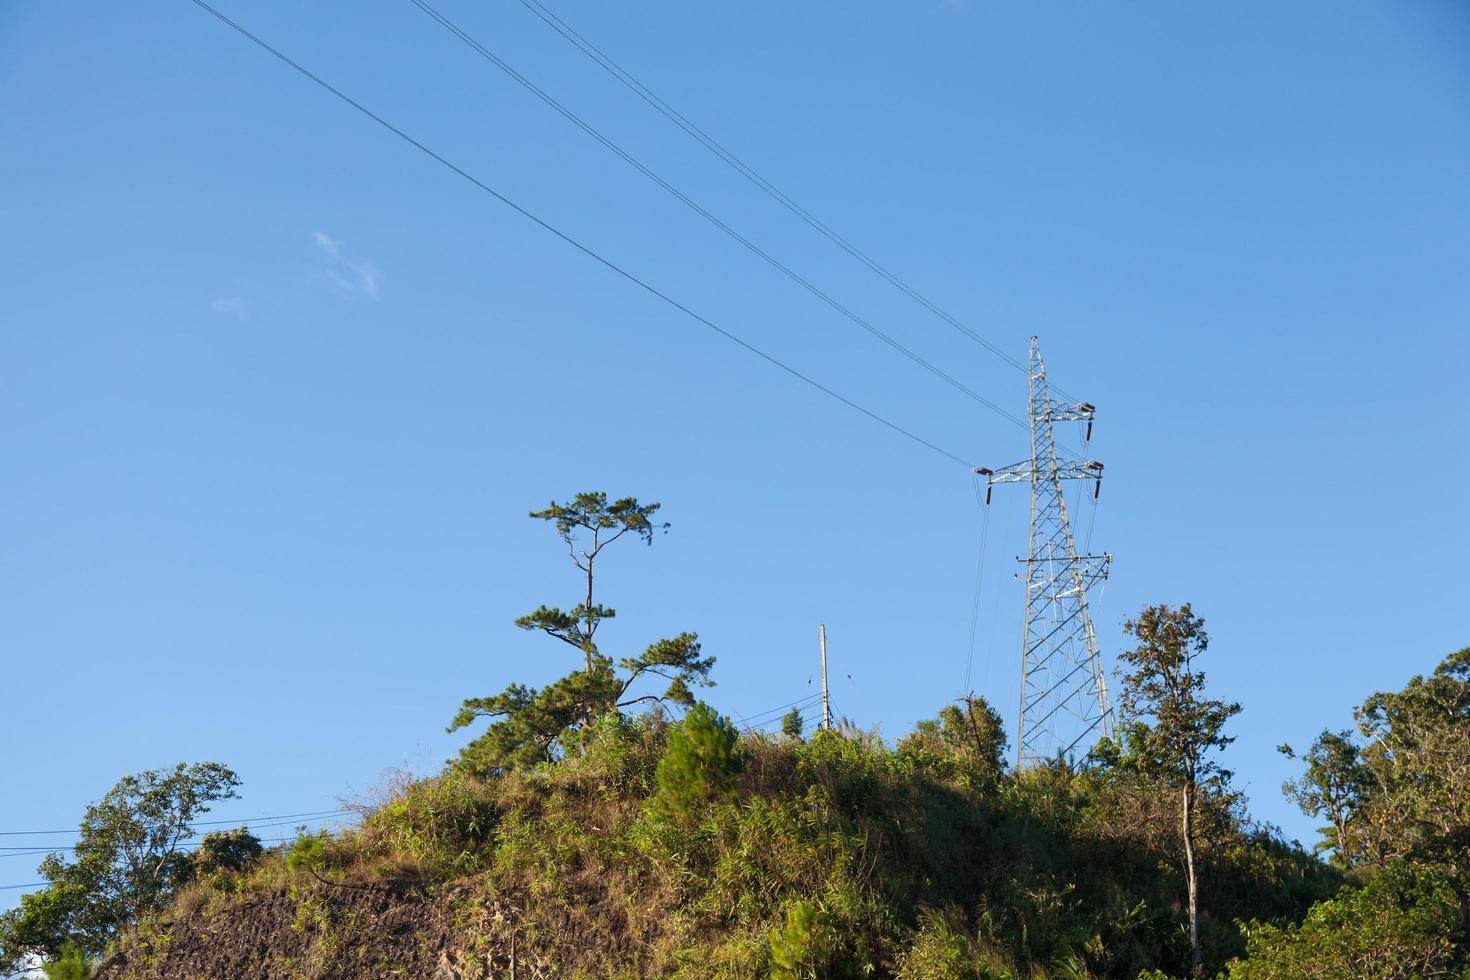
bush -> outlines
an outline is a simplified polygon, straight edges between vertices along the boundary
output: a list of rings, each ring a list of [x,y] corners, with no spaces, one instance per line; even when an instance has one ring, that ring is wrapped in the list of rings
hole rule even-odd
[[[91,975],[92,967],[91,961],[77,945],[69,943],[58,957],[44,964],[42,969],[47,980],[84,980]]]
[[[218,886],[235,875],[248,870],[258,862],[264,850],[259,839],[243,826],[237,829],[206,834],[192,856],[193,872],[196,879],[213,887]]]
[[[900,753],[926,753],[934,756],[956,760],[986,780],[998,778],[1004,767],[1003,757],[1008,745],[1000,715],[982,697],[966,697],[959,706],[949,705],[941,709],[937,718],[918,722],[912,733],[899,742],[896,751]]]
[[[1254,922],[1243,927],[1247,940],[1247,956],[1229,963],[1229,980],[1266,980],[1279,977],[1308,978],[1362,977],[1395,978],[1447,975],[1454,961],[1462,914],[1461,903],[1449,878],[1438,870],[1398,863],[1385,869],[1362,888],[1348,888],[1337,898],[1314,905],[1300,925],[1279,926]]]
[[[909,945],[899,957],[895,974],[896,980],[988,980],[990,973],[981,971],[974,942],[956,928],[951,918],[927,911],[921,919]]]
[[[284,862],[286,869],[294,875],[303,871],[316,878],[321,879],[320,871],[326,867],[331,836],[329,831],[323,830],[308,832],[303,830],[286,851]],[[293,896],[297,891],[293,882],[292,887]]]
[[[690,710],[679,727],[670,732],[664,754],[657,768],[657,808],[662,814],[686,823],[700,806],[727,794],[740,770],[740,761],[735,752],[738,737],[732,724],[701,702]]]
[[[784,924],[771,932],[769,939],[772,967],[771,976],[780,980],[810,980],[827,975],[826,967],[836,946],[836,937],[828,917],[811,902],[797,899],[786,906]]]

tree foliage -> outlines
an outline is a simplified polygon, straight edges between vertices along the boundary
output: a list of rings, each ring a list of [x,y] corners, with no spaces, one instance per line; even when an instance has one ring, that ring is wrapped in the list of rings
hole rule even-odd
[[[788,740],[800,740],[804,730],[804,720],[800,708],[793,708],[781,717],[780,730],[782,738]]]
[[[1189,602],[1177,608],[1161,605],[1147,608],[1124,625],[1125,632],[1137,639],[1137,646],[1118,655],[1122,667],[1120,705],[1127,720],[1142,723],[1134,730],[1135,746],[1153,768],[1178,785],[1228,780],[1230,773],[1220,767],[1210,754],[1235,740],[1222,734],[1223,726],[1242,706],[1205,697],[1206,674],[1195,665],[1195,659],[1207,650],[1209,641],[1202,618],[1195,616]]]
[[[515,621],[521,629],[539,630],[581,650],[585,657],[585,667],[590,673],[596,651],[594,637],[601,622],[615,617],[616,611],[593,603],[594,565],[602,550],[630,532],[651,545],[655,529],[668,530],[668,523],[655,524],[651,518],[662,506],[658,503],[640,505],[636,498],[623,498],[610,504],[604,492],[579,493],[568,503],[551,502],[546,509],[529,513],[531,518],[551,522],[568,549],[570,558],[586,576],[586,596],[584,601],[565,613],[559,608],[543,606]]]
[[[237,829],[207,833],[201,840],[199,846],[191,856],[193,878],[208,883],[214,883],[229,875],[236,875],[249,869],[259,861],[264,852],[261,840],[242,825]]]
[[[1380,868],[1397,859],[1443,864],[1460,880],[1470,874],[1470,651],[1470,647],[1447,656],[1430,676],[1414,676],[1401,691],[1374,693],[1355,713],[1358,731],[1324,732],[1303,757],[1305,773],[1285,786],[1286,794],[1308,814],[1328,819],[1322,846],[1333,848],[1337,861],[1360,868]],[[1283,753],[1294,755],[1289,746],[1282,746]]]
[[[1008,745],[1001,716],[983,697],[967,696],[957,705],[945,705],[935,719],[918,722],[911,733],[898,743],[898,752],[926,752],[936,755],[948,756],[961,760],[987,778],[998,778],[1004,769],[1004,755]]]
[[[1324,838],[1314,847],[1318,852],[1331,850],[1333,862],[1350,865],[1359,851],[1355,837],[1356,823],[1353,819],[1371,785],[1371,773],[1362,760],[1360,751],[1350,730],[1332,731],[1324,730],[1302,757],[1307,769],[1300,778],[1283,783],[1283,794],[1306,814],[1328,819],[1328,825],[1320,829]],[[1283,744],[1278,750],[1289,758],[1297,757],[1290,745]]]
[[[539,689],[514,682],[498,695],[466,699],[447,729],[452,732],[487,717],[493,720],[486,731],[462,750],[459,764],[473,772],[488,773],[524,769],[557,759],[588,725],[604,715],[637,705],[694,705],[693,687],[714,685],[709,676],[716,659],[702,654],[697,634],[686,632],[654,642],[638,654],[614,660],[601,652],[595,639],[601,623],[616,616],[615,610],[596,603],[594,594],[596,561],[608,546],[630,534],[651,545],[655,530],[666,530],[669,525],[652,520],[661,504],[641,504],[632,496],[609,503],[606,493],[591,492],[531,513],[530,517],[552,523],[584,579],[585,590],[579,603],[568,610],[543,605],[515,621],[518,628],[541,631],[581,652],[583,668]],[[647,683],[656,678],[659,685],[650,691]]]
[[[1316,904],[1299,925],[1276,925],[1253,922],[1246,926],[1247,956],[1229,964],[1229,980],[1276,980],[1280,978],[1323,980],[1357,977],[1393,980],[1452,975],[1458,943],[1463,941],[1462,902],[1448,876],[1434,869],[1397,862],[1371,878],[1365,887],[1348,887],[1336,898]]]
[[[1371,783],[1355,808],[1353,827],[1361,859],[1379,865],[1398,857],[1445,863],[1461,881],[1470,876],[1470,647],[1448,655],[1429,677],[1416,676],[1400,691],[1374,694],[1355,714],[1365,743],[1359,752]]]
[[[1357,731],[1325,731],[1303,756],[1304,773],[1284,787],[1287,796],[1309,814],[1327,819],[1320,848],[1332,848],[1334,862],[1348,867],[1361,885],[1317,906],[1299,926],[1251,924],[1247,959],[1231,966],[1231,977],[1301,976],[1306,977],[1351,976],[1402,977],[1457,975],[1467,967],[1470,878],[1470,648],[1448,655],[1429,676],[1415,676],[1399,691],[1374,693],[1355,713]]]
[[[1199,791],[1219,788],[1230,778],[1210,754],[1234,741],[1221,733],[1226,722],[1242,709],[1239,705],[1205,697],[1205,674],[1195,666],[1195,658],[1206,651],[1209,640],[1202,618],[1195,616],[1189,603],[1176,609],[1165,605],[1147,607],[1123,628],[1138,641],[1136,648],[1119,654],[1122,667],[1120,702],[1125,716],[1134,723],[1131,736],[1148,764],[1181,792],[1180,834],[1185,866],[1193,971],[1197,976],[1203,970],[1198,928],[1198,877],[1195,848],[1195,825]]]
[[[20,907],[0,916],[0,963],[16,970],[27,956],[60,957],[69,946],[91,956],[99,953],[120,929],[141,921],[164,906],[174,890],[192,876],[193,864],[180,845],[194,835],[193,821],[217,801],[235,797],[239,779],[233,771],[218,763],[179,764],[171,770],[151,770],[122,778],[100,801],[86,808],[71,862],[54,853],[43,859],[38,871],[48,884],[43,890],[23,896]]]

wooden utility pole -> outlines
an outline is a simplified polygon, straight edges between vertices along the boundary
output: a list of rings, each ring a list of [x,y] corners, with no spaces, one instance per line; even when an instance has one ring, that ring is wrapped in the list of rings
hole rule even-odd
[[[821,666],[821,707],[822,717],[821,728],[831,729],[830,704],[828,690],[827,658],[825,624],[819,624],[819,635]]]

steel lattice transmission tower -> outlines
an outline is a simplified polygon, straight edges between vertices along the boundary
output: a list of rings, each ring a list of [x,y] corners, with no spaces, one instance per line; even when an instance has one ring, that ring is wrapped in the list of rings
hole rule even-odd
[[[1095,407],[1087,403],[1065,403],[1052,400],[1037,338],[1031,338],[1028,376],[1031,458],[996,470],[978,469],[987,479],[986,507],[993,484],[1030,483],[1031,507],[1028,555],[1022,561],[1026,586],[1020,709],[1017,727],[1017,769],[1063,756],[1069,758],[1098,738],[1114,734],[1115,722],[1087,601],[1088,589],[1107,577],[1111,555],[1078,555],[1063,495],[1063,480],[1091,480],[1095,499],[1099,491],[1103,467],[1100,462],[1059,458],[1053,428],[1058,422],[1086,422],[1086,439],[1090,439]]]

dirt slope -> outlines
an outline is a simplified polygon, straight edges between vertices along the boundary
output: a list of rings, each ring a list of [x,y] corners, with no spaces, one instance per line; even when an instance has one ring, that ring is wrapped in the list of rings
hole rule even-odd
[[[431,898],[415,888],[326,886],[308,896],[294,898],[285,892],[241,900],[214,912],[202,909],[133,938],[100,966],[95,975],[98,980],[241,980],[411,978],[421,980],[489,980],[512,976],[529,980],[553,975],[542,964],[515,951],[515,927],[494,902],[471,901],[464,892],[449,891]]]

